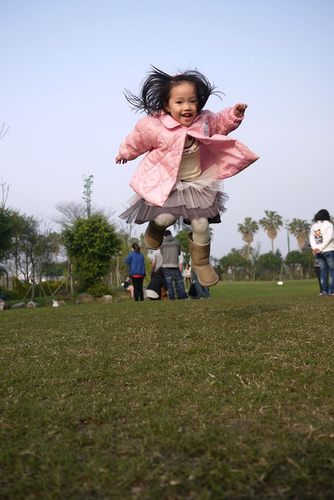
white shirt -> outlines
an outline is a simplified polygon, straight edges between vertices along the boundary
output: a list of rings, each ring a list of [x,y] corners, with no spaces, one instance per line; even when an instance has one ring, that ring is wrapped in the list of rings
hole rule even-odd
[[[321,252],[325,252],[334,251],[334,245],[333,224],[328,221],[318,221],[311,227],[310,238],[310,243],[313,250],[319,249]]]
[[[163,258],[159,247],[153,254],[153,258],[152,265],[154,261],[154,267],[152,271],[152,272],[156,272],[158,269],[162,267],[163,262]]]

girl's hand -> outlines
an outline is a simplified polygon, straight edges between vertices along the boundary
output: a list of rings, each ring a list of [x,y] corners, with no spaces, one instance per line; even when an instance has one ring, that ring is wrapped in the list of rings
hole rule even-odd
[[[239,103],[235,105],[233,109],[234,115],[238,118],[242,118],[244,115],[245,111],[247,108],[248,107],[247,104],[243,103]]]
[[[122,157],[119,155],[118,155],[115,160],[116,162],[116,164],[123,164],[127,163],[127,160]]]

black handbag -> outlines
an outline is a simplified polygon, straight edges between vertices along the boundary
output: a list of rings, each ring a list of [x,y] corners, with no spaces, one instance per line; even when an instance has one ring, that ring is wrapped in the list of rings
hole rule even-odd
[[[195,288],[195,283],[193,282],[190,287],[188,293],[189,296],[192,297],[197,297],[196,286]]]

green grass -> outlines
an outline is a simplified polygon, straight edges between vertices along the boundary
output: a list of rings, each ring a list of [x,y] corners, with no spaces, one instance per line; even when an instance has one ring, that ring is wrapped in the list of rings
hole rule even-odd
[[[136,303],[128,299],[121,303],[0,311],[1,348],[0,355],[0,448],[1,454],[0,499],[125,499],[151,500],[261,499],[331,499],[334,491],[333,467],[334,455],[333,341],[334,298],[319,297],[316,281],[286,282],[282,287],[272,283],[221,283],[212,289],[210,300]]]
[[[301,280],[297,281],[284,281],[282,285],[278,285],[277,281],[269,282],[253,282],[249,281],[235,282],[220,282],[219,285],[210,289],[212,297],[219,298],[236,298],[240,299],[260,297],[274,297],[278,299],[286,297],[295,296],[301,297],[304,296],[311,296],[313,297],[319,293],[319,286],[317,280]]]

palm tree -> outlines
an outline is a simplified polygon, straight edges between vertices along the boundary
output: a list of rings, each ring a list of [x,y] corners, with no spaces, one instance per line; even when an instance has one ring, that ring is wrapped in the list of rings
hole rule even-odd
[[[260,224],[264,229],[267,233],[268,237],[271,239],[272,253],[274,253],[274,240],[277,236],[277,233],[279,229],[283,224],[282,216],[278,215],[275,211],[269,211],[265,210],[266,217],[261,219],[259,222]]]
[[[242,240],[246,242],[247,246],[247,258],[249,261],[250,257],[250,248],[254,238],[254,234],[258,231],[259,227],[257,222],[251,219],[253,218],[250,217],[246,217],[244,221],[244,223],[239,223],[238,226],[238,230],[242,235]]]
[[[288,229],[291,234],[297,239],[297,241],[300,251],[302,251],[304,247],[308,237],[310,230],[311,225],[307,221],[299,219],[294,218],[288,225]]]

